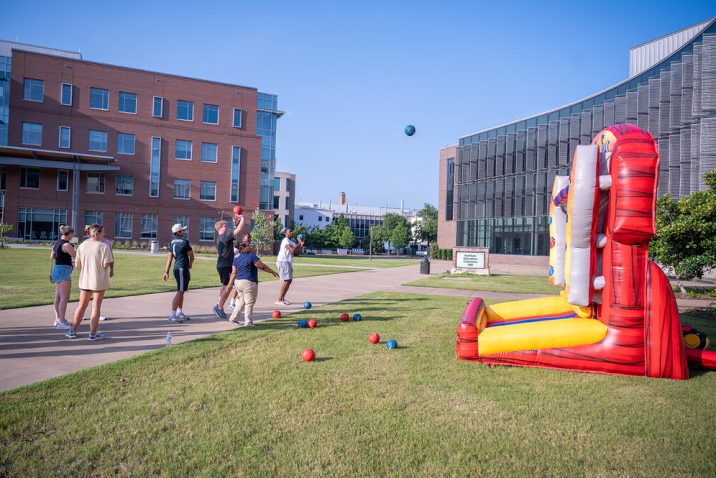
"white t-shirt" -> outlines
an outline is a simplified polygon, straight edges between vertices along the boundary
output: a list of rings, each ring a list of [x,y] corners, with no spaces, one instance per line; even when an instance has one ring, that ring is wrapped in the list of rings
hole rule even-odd
[[[281,243],[280,249],[278,253],[277,259],[277,263],[280,262],[287,262],[292,263],[293,253],[287,246],[290,245],[295,248],[298,244],[285,236]]]
[[[81,267],[80,271],[79,284],[80,289],[95,291],[100,291],[109,289],[110,284],[109,279],[109,269],[104,266],[114,261],[112,251],[105,243],[93,239],[89,239],[82,242],[78,248],[76,258],[80,263]]]

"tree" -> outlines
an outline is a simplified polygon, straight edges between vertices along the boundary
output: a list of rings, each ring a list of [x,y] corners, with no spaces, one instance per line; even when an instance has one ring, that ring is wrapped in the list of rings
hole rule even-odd
[[[399,214],[389,213],[384,216],[381,231],[383,240],[388,242],[388,253],[390,255],[391,243],[399,248],[407,246],[411,236],[410,227],[405,218]],[[400,231],[395,231],[398,229],[403,229]],[[398,242],[395,241],[397,238]]]
[[[257,208],[252,214],[252,220],[254,224],[251,234],[258,246],[259,251],[265,250],[273,243],[274,233],[274,221],[268,218],[266,213]]]
[[[385,251],[384,244],[384,233],[383,229],[381,225],[374,225],[370,227],[368,238],[369,244],[368,249],[373,253],[381,253]]]
[[[352,247],[355,242],[355,237],[351,229],[347,226],[341,226],[338,235],[338,245],[343,248],[348,249]]]
[[[438,229],[438,210],[432,205],[425,203],[423,208],[417,212],[418,221],[416,235],[419,240],[427,241],[429,246],[437,241]]]
[[[704,180],[711,189],[694,193],[674,201],[668,194],[657,200],[656,223],[656,235],[650,242],[650,257],[656,262],[674,270],[681,292],[686,293],[681,281],[704,277],[705,273],[716,266],[716,169],[704,174]]]
[[[279,216],[275,215],[273,222],[273,238],[276,242],[282,240],[285,234],[285,230],[283,226],[282,222]]]

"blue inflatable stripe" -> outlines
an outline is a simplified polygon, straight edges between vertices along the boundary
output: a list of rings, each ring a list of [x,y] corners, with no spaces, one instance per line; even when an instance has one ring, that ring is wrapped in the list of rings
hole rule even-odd
[[[518,321],[497,323],[492,324],[488,324],[488,327],[504,326],[518,324],[535,322],[546,321],[559,320],[576,317],[578,315],[575,313],[574,313],[553,317],[548,317],[532,318]]]

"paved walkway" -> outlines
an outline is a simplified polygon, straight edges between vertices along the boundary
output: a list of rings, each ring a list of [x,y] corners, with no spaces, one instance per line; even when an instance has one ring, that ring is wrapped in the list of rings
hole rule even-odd
[[[217,299],[218,288],[189,291],[185,297],[185,311],[192,319],[182,324],[171,324],[166,320],[173,292],[109,299],[104,300],[102,314],[114,319],[100,323],[100,329],[109,338],[99,342],[89,342],[87,338],[89,325],[85,321],[79,331],[80,338],[73,340],[64,339],[63,333],[50,326],[54,316],[51,305],[0,311],[0,391],[9,389],[136,355],[165,346],[167,332],[171,330],[175,344],[235,328],[232,324],[216,319],[210,311]],[[295,304],[279,307],[273,305],[281,282],[275,281],[261,283],[255,311],[255,320],[264,320],[269,318],[273,310],[279,308],[285,315],[300,310],[304,301],[311,301],[314,306],[341,301],[366,293],[378,291],[471,297],[478,295],[486,298],[514,299],[534,297],[538,295],[470,291],[404,286],[400,284],[421,278],[418,264],[403,267],[363,270],[354,272],[297,279],[292,286],[287,298]],[[432,261],[432,274],[443,272],[451,265],[446,261]],[[68,318],[74,312],[76,302],[68,305]],[[702,306],[707,305],[702,301],[693,301]]]

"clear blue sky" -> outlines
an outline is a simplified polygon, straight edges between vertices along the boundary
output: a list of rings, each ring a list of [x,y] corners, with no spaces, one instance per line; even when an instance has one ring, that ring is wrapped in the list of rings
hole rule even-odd
[[[0,9],[0,38],[82,52],[84,59],[245,85],[279,95],[279,108],[287,112],[278,124],[277,169],[297,174],[297,199],[335,201],[340,191],[346,191],[350,204],[398,206],[403,199],[407,207],[420,207],[426,202],[437,205],[437,162],[440,147],[457,143],[460,136],[569,103],[627,78],[629,48],[716,15],[715,2],[491,2],[442,0],[438,2],[339,1],[264,1],[142,2],[37,1],[7,2]],[[402,128],[411,122],[418,130],[412,139],[404,135]]]

